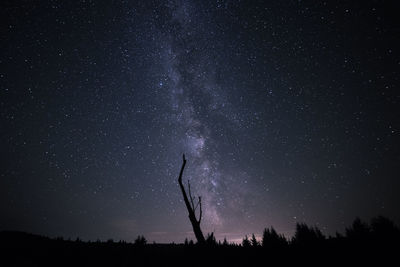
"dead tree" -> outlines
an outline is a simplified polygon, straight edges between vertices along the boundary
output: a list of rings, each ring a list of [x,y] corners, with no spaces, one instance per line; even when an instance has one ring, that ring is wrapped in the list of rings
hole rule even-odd
[[[180,172],[178,180],[183,196],[185,204],[187,208],[189,214],[189,218],[193,228],[194,233],[198,243],[201,244],[205,244],[205,239],[200,227],[200,225],[202,217],[202,207],[201,198],[199,195],[198,200],[198,201],[196,205],[194,205],[194,201],[192,196],[191,194],[191,190],[189,180],[188,181],[188,185],[189,199],[188,197],[182,182],[182,176],[186,163],[185,155],[183,153],[183,163]],[[199,208],[199,217],[197,220],[196,215],[196,209]]]

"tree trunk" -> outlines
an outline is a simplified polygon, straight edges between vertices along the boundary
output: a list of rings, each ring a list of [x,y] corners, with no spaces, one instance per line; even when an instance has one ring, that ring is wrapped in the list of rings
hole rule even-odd
[[[200,244],[204,244],[205,243],[205,239],[200,226],[202,215],[202,208],[201,197],[198,197],[198,202],[196,206],[194,204],[193,199],[191,193],[189,181],[188,182],[189,197],[189,199],[187,195],[184,186],[182,182],[182,176],[186,163],[185,155],[183,153],[183,163],[180,172],[178,180],[183,196],[185,204],[187,208],[189,214],[189,218],[193,228],[194,233],[198,243]],[[200,208],[199,213],[199,219],[196,218],[196,214],[195,212],[197,208],[198,207]],[[190,197],[190,203],[189,200]]]

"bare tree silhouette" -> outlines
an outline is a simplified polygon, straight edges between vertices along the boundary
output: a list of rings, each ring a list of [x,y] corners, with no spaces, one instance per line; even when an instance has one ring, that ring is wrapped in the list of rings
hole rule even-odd
[[[191,192],[190,183],[188,179],[188,185],[189,199],[188,197],[185,190],[184,186],[182,182],[182,177],[183,173],[186,163],[185,155],[183,153],[183,161],[178,180],[183,196],[185,204],[187,208],[189,214],[189,218],[192,225],[195,236],[199,244],[205,244],[205,239],[200,226],[201,221],[202,217],[202,207],[201,198],[199,195],[198,200],[198,201],[196,205],[194,205],[194,201]],[[197,220],[196,215],[196,209],[199,208],[199,217]]]

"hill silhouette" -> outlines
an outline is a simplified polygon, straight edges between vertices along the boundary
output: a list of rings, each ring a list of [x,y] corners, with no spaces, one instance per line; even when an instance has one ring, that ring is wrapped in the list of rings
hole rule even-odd
[[[311,227],[305,224],[298,223],[293,238],[289,240],[279,234],[271,227],[264,230],[261,242],[255,239],[254,234],[250,239],[246,236],[241,244],[231,244],[226,241],[217,241],[212,233],[207,236],[205,244],[199,245],[187,240],[181,244],[148,244],[145,236],[138,236],[134,243],[122,241],[115,242],[111,240],[106,241],[84,242],[79,239],[73,240],[65,240],[61,238],[52,238],[21,232],[6,231],[0,232],[1,266],[257,266],[298,264],[319,265],[325,265],[375,263],[381,265],[394,261],[398,263],[397,252],[399,248],[400,230],[392,221],[384,217],[380,216],[372,219],[370,225],[356,218],[351,226],[347,228],[345,233],[327,237],[316,227]]]

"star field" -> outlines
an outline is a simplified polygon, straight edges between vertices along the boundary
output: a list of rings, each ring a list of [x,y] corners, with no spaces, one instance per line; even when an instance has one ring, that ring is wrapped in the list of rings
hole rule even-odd
[[[272,225],[278,232],[291,236],[296,221],[318,226],[326,235],[341,231],[357,216],[365,219],[382,214],[400,223],[398,165],[400,161],[399,142],[400,27],[394,3],[387,1],[367,1],[346,3],[297,1],[270,3],[263,1],[123,1],[116,3],[97,1],[24,1],[17,3],[10,1],[1,8],[0,108],[1,167],[0,172],[0,230],[19,230],[48,235],[95,240],[112,238],[133,241],[139,234],[157,242],[180,242],[193,236],[177,180],[184,152],[188,161],[183,181],[190,180],[193,194],[202,196],[204,216],[201,227],[205,233],[214,231],[217,239],[239,240],[248,233],[261,234],[263,228]]]

